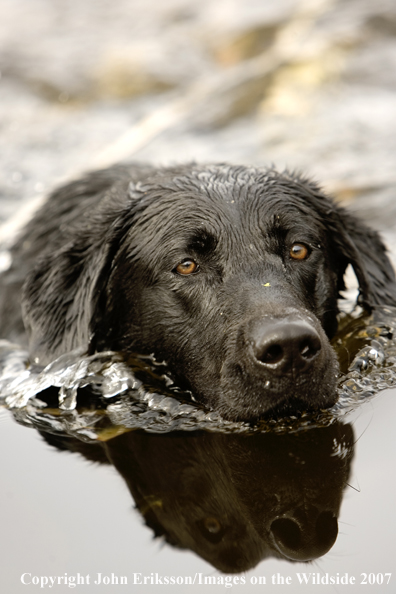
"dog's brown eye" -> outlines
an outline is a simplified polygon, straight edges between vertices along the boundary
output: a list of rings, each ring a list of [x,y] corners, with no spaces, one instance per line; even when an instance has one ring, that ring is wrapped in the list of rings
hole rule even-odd
[[[291,258],[297,260],[303,260],[307,258],[309,256],[310,252],[309,248],[305,245],[304,244],[296,243],[297,244],[293,244],[291,248],[289,253]]]
[[[198,271],[198,265],[195,261],[187,259],[187,260],[182,261],[175,269],[176,272],[181,275],[189,275],[194,273]]]
[[[209,532],[213,534],[215,534],[219,533],[221,529],[221,525],[217,519],[213,517],[209,517],[204,519],[204,523],[205,529]]]

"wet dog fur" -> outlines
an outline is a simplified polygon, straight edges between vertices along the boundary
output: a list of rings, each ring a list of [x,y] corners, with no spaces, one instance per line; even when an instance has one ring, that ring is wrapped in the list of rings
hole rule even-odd
[[[349,263],[353,266],[359,285],[362,305],[396,304],[395,276],[379,236],[326,196],[316,184],[300,175],[277,172],[273,170],[225,165],[188,165],[163,169],[136,164],[120,165],[92,173],[55,191],[28,225],[13,249],[13,264],[3,277],[2,317],[3,337],[19,324],[17,294],[21,293],[20,304],[32,359],[42,365],[75,348],[83,346],[88,353],[105,350],[151,354],[167,363],[178,385],[191,391],[197,401],[233,420],[252,420],[267,414],[281,414],[331,406],[336,401],[337,359],[328,340],[336,333],[339,293],[344,287],[343,276]]]

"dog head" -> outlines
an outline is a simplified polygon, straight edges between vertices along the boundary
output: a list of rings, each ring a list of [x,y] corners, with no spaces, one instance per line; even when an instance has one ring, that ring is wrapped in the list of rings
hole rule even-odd
[[[25,287],[26,315],[32,336],[32,344],[42,352],[65,350],[86,343],[91,351],[108,349],[152,355],[167,362],[178,384],[191,390],[195,398],[231,419],[255,419],[270,411],[283,414],[309,408],[326,408],[336,401],[337,359],[329,343],[337,328],[337,302],[347,264],[352,264],[359,282],[361,303],[369,307],[381,303],[395,303],[394,275],[379,236],[329,200],[315,184],[300,176],[268,170],[218,165],[185,167],[153,171],[143,179],[127,184],[125,180],[106,194],[90,220],[68,232],[70,240],[43,258]]]

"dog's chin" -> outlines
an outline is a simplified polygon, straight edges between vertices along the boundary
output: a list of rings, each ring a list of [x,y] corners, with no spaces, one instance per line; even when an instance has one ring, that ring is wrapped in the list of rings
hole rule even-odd
[[[254,394],[252,399],[252,393],[249,398],[244,397],[240,394],[223,394],[219,400],[211,405],[213,409],[220,413],[225,420],[236,422],[249,422],[253,423],[262,420],[277,420],[288,417],[300,417],[305,413],[318,413],[323,410],[330,408],[336,403],[338,398],[336,386],[330,387],[325,393],[310,392],[281,394],[277,393],[269,393],[263,389],[262,394]]]
[[[209,387],[206,380],[207,391],[192,391],[197,400],[218,413],[226,420],[233,421],[255,422],[261,419],[276,419],[293,416],[299,416],[304,413],[318,411],[331,408],[338,400],[337,383],[339,372],[339,366],[334,353],[327,362],[326,369],[319,369],[313,374],[298,377],[294,380],[290,378],[282,378],[279,382],[269,381],[247,381],[250,377],[243,376],[239,373],[228,373],[222,377],[216,387],[215,382]]]
[[[228,403],[222,402],[218,409],[222,417],[229,421],[240,421],[253,423],[262,420],[266,421],[283,419],[289,417],[300,417],[307,412],[313,414],[332,407],[337,401],[337,391],[335,390],[330,394],[323,395],[319,397],[315,393],[315,398],[310,397],[313,395],[307,393],[301,394],[284,395],[274,394],[274,404],[266,402],[262,403],[255,402],[246,404],[245,402],[240,404],[228,401]]]

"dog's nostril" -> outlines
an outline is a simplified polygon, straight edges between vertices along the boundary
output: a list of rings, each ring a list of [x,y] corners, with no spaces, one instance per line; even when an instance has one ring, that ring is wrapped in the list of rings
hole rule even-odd
[[[306,340],[301,343],[300,346],[300,353],[303,358],[308,360],[314,357],[320,351],[321,347],[320,340],[316,340],[310,339],[311,340]]]
[[[259,357],[259,360],[264,363],[274,364],[280,362],[284,356],[284,353],[282,348],[279,344],[270,345]]]
[[[271,525],[271,531],[276,548],[288,559],[296,561],[307,561],[312,560],[326,553],[334,544],[338,535],[338,522],[336,517],[329,511],[318,513],[314,506],[309,506],[303,509],[297,509],[291,517],[282,518],[278,518],[273,521]]]
[[[301,530],[296,521],[286,518],[281,518],[273,521],[271,527],[271,531],[275,538],[276,543],[279,544],[286,549],[297,550],[301,546],[302,536]]]

